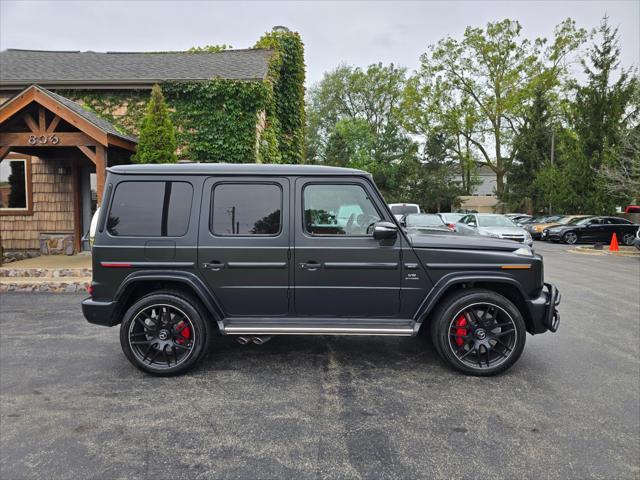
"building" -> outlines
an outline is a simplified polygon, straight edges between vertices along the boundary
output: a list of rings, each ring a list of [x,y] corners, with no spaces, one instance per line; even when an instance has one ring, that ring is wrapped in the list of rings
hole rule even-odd
[[[497,182],[495,172],[485,165],[478,167],[477,173],[478,183],[474,190],[472,195],[458,197],[460,209],[470,210],[474,210],[481,213],[496,213],[499,208],[498,198],[495,194]],[[457,176],[453,179],[458,182],[462,181],[461,176]]]
[[[136,135],[152,86],[157,83],[163,87],[178,135],[180,155],[198,161],[220,161],[253,162],[265,159],[268,153],[273,154],[278,132],[270,131],[275,108],[269,109],[268,94],[277,88],[278,77],[273,70],[278,53],[269,47],[215,52],[115,53],[8,50],[0,52],[0,243],[4,251],[38,250],[42,253],[72,253],[88,248],[88,242],[81,241],[88,231],[92,215],[102,199],[106,167],[129,162],[137,143]],[[213,136],[215,141],[227,135],[238,137],[243,141],[229,141],[234,150],[217,149],[206,141]],[[276,35],[296,35],[287,31]]]

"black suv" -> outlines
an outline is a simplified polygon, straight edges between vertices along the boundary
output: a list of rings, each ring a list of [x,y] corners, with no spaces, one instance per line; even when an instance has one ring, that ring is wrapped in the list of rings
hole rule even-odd
[[[413,336],[423,331],[430,335],[437,351],[450,366],[472,375],[492,375],[508,369],[522,354],[526,335],[557,330],[559,318],[556,308],[561,298],[556,288],[543,282],[543,259],[518,242],[480,237],[437,234],[408,234],[399,226],[368,173],[358,170],[313,166],[234,164],[120,165],[109,169],[93,250],[93,278],[89,298],[83,301],[83,314],[89,322],[107,326],[121,324],[120,339],[124,353],[136,367],[154,374],[173,374],[185,371],[206,354],[213,334],[233,335],[242,343],[264,343],[271,335],[298,334],[323,335],[388,335]]]

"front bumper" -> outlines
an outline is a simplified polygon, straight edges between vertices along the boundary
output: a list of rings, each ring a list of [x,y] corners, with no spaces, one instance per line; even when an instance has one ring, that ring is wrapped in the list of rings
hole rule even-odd
[[[117,302],[107,301],[100,301],[88,298],[82,301],[82,311],[86,320],[90,323],[111,327],[119,323],[118,319],[115,313],[117,306]]]
[[[530,314],[531,322],[527,330],[532,334],[539,334],[547,331],[556,332],[558,328],[560,320],[560,316],[557,307],[561,300],[561,295],[558,289],[553,284],[545,283],[538,296],[527,301]]]

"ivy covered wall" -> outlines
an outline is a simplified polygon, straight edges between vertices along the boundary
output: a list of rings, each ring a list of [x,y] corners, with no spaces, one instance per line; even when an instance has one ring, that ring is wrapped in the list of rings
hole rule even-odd
[[[304,84],[305,74],[303,45],[298,33],[285,30],[275,30],[264,35],[256,44],[256,48],[268,48],[274,51],[265,81],[238,81],[222,79],[194,82],[166,82],[161,85],[176,132],[179,158],[186,158],[194,161],[242,163],[249,162],[280,163],[302,163],[304,159]],[[101,91],[97,90],[66,90],[59,93],[84,105],[113,124],[124,133],[137,135],[149,96],[150,91],[130,90]]]

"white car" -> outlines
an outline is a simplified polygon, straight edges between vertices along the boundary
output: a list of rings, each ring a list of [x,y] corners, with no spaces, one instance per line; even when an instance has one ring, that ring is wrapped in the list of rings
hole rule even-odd
[[[511,219],[504,215],[496,214],[467,214],[458,221],[456,231],[464,235],[479,235],[497,238],[512,240],[523,243],[529,246],[533,246],[533,240],[530,233],[515,224]]]
[[[420,208],[418,204],[408,203],[393,203],[388,205],[396,220],[400,221],[405,215],[417,213],[421,212]]]

